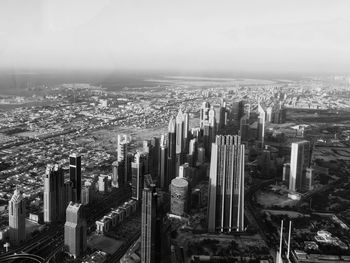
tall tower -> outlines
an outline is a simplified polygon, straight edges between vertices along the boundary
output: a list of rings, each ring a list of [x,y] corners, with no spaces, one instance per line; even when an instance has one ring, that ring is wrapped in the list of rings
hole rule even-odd
[[[184,159],[184,115],[181,110],[180,108],[177,116],[176,119],[176,168],[175,173],[177,177],[178,175],[178,167],[183,163]]]
[[[151,140],[152,150],[151,156],[152,155],[150,159],[152,160],[152,170],[150,171],[153,171],[152,176],[154,176],[156,179],[159,175],[159,166],[160,148],[160,138],[158,137],[153,137],[152,142]]]
[[[261,143],[262,147],[264,147],[265,128],[266,116],[266,110],[262,107],[260,103],[258,105],[258,114],[259,112],[258,121],[258,137],[257,139],[262,142]]]
[[[117,140],[117,160],[121,165],[124,169],[123,174],[124,176],[123,180],[125,184],[128,180],[129,168],[130,170],[128,159],[128,147],[129,141],[126,134],[122,135],[119,134]]]
[[[84,217],[83,208],[82,204],[70,202],[66,210],[66,220],[64,228],[64,244],[68,250],[71,255],[75,258],[83,256],[87,246],[87,236],[86,238],[87,230],[87,225]]]
[[[10,243],[14,245],[19,245],[21,241],[25,241],[26,236],[24,235],[26,234],[25,227],[25,216],[26,214],[25,201],[23,197],[21,192],[17,189],[16,189],[10,201],[9,202],[8,211],[9,209],[9,231]]]
[[[144,172],[145,174],[144,168],[144,164],[142,160],[141,155],[138,151],[134,157],[134,162],[131,163],[132,171],[132,198],[136,200],[140,200],[144,183]]]
[[[81,156],[76,154],[72,154],[71,156],[70,154],[70,180],[72,183],[72,201],[75,202],[80,202],[81,200]]]
[[[176,118],[176,153],[177,155],[183,153],[183,142],[184,120],[184,116],[181,110],[180,108]]]
[[[156,228],[157,206],[157,194],[155,185],[151,185],[150,187],[143,190],[142,206],[141,229],[141,263],[148,263],[161,262],[156,260],[156,250],[157,252],[156,243],[156,238],[161,238],[156,236]]]
[[[244,165],[245,147],[240,140],[240,136],[225,135],[227,136],[218,135],[216,138],[216,142],[212,144],[212,148],[210,168],[209,191],[208,222],[208,228],[209,232],[219,231],[221,232],[244,231]]]
[[[290,170],[289,185],[289,189],[293,191],[301,191],[308,190],[307,183],[306,173],[306,169],[310,164],[310,142],[305,140],[297,142],[291,144],[291,155]]]
[[[175,123],[175,119],[172,117],[170,118],[168,129],[168,157],[167,172],[169,181],[168,182],[174,178],[175,178],[176,160],[176,142]]]
[[[214,141],[215,143],[216,129],[216,116],[215,116],[216,114],[214,108],[215,107],[211,107],[211,109],[209,111],[209,151],[210,149],[211,145]]]
[[[124,161],[126,158],[127,153],[128,149],[128,142],[127,135],[122,135],[118,134],[117,141],[117,160],[120,161]]]
[[[47,165],[44,180],[44,222],[49,222],[47,223],[64,220],[66,206],[65,205],[65,200],[64,177],[63,170],[56,164],[55,166],[51,165]]]
[[[186,112],[182,115],[184,116],[183,127],[183,152],[187,153],[188,152],[189,142],[189,134],[190,136],[189,127],[189,114],[190,113]]]
[[[210,107],[210,104],[207,102],[203,102],[200,110],[200,128],[203,129],[204,127],[204,123],[209,120],[209,115],[208,115]]]
[[[164,138],[164,135],[162,135],[160,143],[160,147],[159,164],[159,187],[165,190],[167,189],[169,185],[169,181],[167,167],[167,153],[168,149]]]

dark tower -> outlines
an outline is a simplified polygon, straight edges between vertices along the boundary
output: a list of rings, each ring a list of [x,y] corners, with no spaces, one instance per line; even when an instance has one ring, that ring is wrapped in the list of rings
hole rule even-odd
[[[72,154],[71,156],[70,154],[70,180],[72,183],[72,201],[76,203],[80,203],[81,201],[81,156],[76,154]]]

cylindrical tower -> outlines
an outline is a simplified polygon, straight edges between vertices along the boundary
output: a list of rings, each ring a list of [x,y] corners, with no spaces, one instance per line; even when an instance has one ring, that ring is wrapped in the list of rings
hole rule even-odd
[[[171,190],[170,188],[171,194],[171,213],[176,215],[183,216],[186,211],[187,207],[188,183],[184,178],[176,178],[171,181]]]

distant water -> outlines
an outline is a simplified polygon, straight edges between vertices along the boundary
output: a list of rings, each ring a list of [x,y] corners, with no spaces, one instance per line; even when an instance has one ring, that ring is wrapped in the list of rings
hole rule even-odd
[[[301,77],[296,75],[270,74],[248,73],[218,73],[198,72],[194,73],[174,72],[153,72],[149,73],[141,72],[81,72],[73,71],[69,72],[55,71],[39,72],[20,72],[0,71],[0,95],[15,95],[30,96],[32,95],[28,88],[43,85],[51,86],[66,83],[87,83],[104,87],[111,91],[116,91],[126,87],[132,88],[139,87],[151,87],[159,85],[147,80],[152,79],[160,79],[164,76],[204,77],[209,78],[239,78],[264,79],[268,80],[277,79],[287,79],[292,80],[301,79]]]

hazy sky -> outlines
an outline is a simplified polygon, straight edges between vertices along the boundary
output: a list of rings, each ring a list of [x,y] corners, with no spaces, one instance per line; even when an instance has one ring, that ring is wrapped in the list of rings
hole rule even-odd
[[[350,0],[190,0],[7,0],[0,0],[0,68],[22,69],[49,68],[72,69],[80,68],[101,69],[135,69],[255,71],[347,71],[350,65]]]

